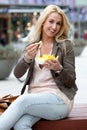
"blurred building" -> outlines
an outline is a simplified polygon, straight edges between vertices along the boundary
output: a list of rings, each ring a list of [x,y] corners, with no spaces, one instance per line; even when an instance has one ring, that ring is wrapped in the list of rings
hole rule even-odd
[[[59,0],[3,0],[5,1],[1,0],[0,1],[0,34],[3,30],[5,32],[7,40],[7,43],[11,43],[9,42],[14,41],[16,42],[19,37],[22,36],[22,37],[26,36],[29,31],[31,24],[31,20],[33,16],[38,17],[40,13],[46,5],[51,4],[55,4],[61,6],[61,8],[63,8],[66,12],[67,10],[67,6],[68,8],[67,1],[68,0],[61,0],[63,1]]]
[[[75,35],[78,39],[78,37],[83,37],[84,31],[85,30],[87,30],[87,1],[79,0],[68,0],[69,2],[69,9],[68,16],[70,20],[71,23],[74,24],[75,30]]]
[[[79,35],[82,36],[82,33],[86,27],[87,21],[87,8],[86,4],[81,6],[82,3],[80,2],[83,0],[0,0],[0,35],[3,31],[6,35],[7,43],[11,43],[11,41],[17,42],[16,41],[21,37],[25,37],[29,31],[31,26],[31,20],[33,16],[36,17],[38,17],[40,13],[44,8],[45,7],[50,4],[54,4],[58,5],[65,11],[69,18],[71,23],[75,26],[77,32],[79,32],[78,36]],[[80,24],[80,28],[79,26]]]

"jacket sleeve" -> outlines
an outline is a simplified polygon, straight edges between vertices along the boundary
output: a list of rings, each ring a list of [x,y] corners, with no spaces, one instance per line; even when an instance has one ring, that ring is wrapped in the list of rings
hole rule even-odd
[[[65,57],[63,54],[63,69],[59,75],[58,77],[60,81],[64,84],[64,86],[68,87],[72,87],[75,86],[76,75],[75,68],[75,59],[73,47],[73,43],[70,42],[72,41],[67,40],[67,42],[65,44],[66,48],[66,52]]]
[[[19,59],[17,63],[14,68],[14,74],[16,78],[20,78],[26,73],[29,68],[32,61],[30,59],[30,62],[28,64],[24,59],[24,52],[21,57]]]

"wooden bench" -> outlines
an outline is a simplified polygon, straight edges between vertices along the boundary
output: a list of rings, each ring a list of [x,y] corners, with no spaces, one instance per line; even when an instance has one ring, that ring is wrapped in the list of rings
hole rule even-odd
[[[69,116],[65,119],[53,121],[45,120],[43,119],[38,122],[33,126],[32,130],[87,130],[87,104],[75,104]],[[12,128],[11,130],[13,130]]]
[[[60,120],[52,121],[45,120],[43,119],[38,122],[33,126],[33,130],[87,130],[87,104],[79,104],[77,105],[75,104],[68,118]]]

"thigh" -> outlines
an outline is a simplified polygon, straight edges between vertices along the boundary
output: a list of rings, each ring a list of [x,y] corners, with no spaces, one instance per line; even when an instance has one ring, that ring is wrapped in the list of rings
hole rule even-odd
[[[28,94],[24,96],[23,96],[22,100],[24,100],[22,101],[26,103],[24,107],[25,107],[25,109],[24,114],[25,112],[33,116],[35,116],[46,119],[54,120],[63,118],[67,116],[68,114],[68,108],[67,106],[62,99],[61,99],[57,96],[51,93],[47,93],[49,92],[45,93],[33,94]]]
[[[40,120],[40,118],[36,117],[26,114],[24,115],[18,120],[14,126],[14,130],[31,130],[31,128],[36,122]]]

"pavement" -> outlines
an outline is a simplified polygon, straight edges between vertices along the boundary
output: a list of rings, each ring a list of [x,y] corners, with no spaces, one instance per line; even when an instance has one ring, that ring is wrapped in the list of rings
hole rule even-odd
[[[76,93],[75,99],[75,103],[87,103],[87,45],[82,52],[80,56],[76,56],[75,59],[76,73],[76,77],[77,77],[76,81],[78,88],[77,95]],[[13,70],[10,75],[7,79],[3,80],[0,80],[0,97],[5,95],[10,94],[15,95],[20,94],[22,86],[23,86],[24,82],[20,82],[18,79],[16,79],[13,73]],[[22,81],[24,80],[26,75],[21,78]]]

